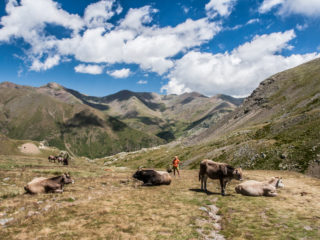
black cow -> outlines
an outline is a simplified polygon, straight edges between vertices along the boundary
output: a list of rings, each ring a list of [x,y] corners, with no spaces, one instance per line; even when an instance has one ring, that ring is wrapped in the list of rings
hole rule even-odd
[[[169,185],[171,182],[171,177],[168,172],[162,171],[157,171],[149,169],[140,169],[133,175],[133,179],[134,178],[144,182],[143,183],[144,186],[163,185]]]

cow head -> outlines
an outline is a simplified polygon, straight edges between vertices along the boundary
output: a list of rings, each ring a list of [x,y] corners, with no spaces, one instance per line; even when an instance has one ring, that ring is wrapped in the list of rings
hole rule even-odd
[[[134,174],[132,177],[136,179],[141,180],[142,174],[142,170],[140,170],[140,167]]]
[[[73,178],[72,180],[69,173],[64,173],[62,176],[63,180],[62,178],[64,184],[68,184],[72,183],[73,185],[74,181]]]
[[[243,180],[242,175],[243,177],[242,169],[240,166],[239,168],[235,168],[233,172],[233,175],[235,179],[242,181]]]
[[[282,177],[278,178],[280,177],[276,177],[277,181],[276,186],[276,188],[284,188],[284,185],[282,181]]]

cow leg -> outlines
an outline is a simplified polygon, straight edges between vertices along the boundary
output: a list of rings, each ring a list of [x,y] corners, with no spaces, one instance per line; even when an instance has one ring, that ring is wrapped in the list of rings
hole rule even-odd
[[[203,174],[201,177],[200,175],[201,185],[201,191],[204,191],[205,190],[204,183],[205,176]]]
[[[207,192],[207,182],[208,176],[206,175],[203,176],[204,186],[204,191]]]
[[[153,186],[153,184],[150,180],[148,181],[143,183],[142,186]]]
[[[225,184],[223,178],[218,179],[220,180],[221,194],[223,196],[225,196],[225,188],[224,190]]]
[[[230,182],[228,180],[224,180],[223,186],[224,185],[223,189],[224,191],[224,196],[225,194],[225,190],[226,192],[227,184]]]
[[[277,196],[277,194],[274,189],[266,188],[263,189],[264,195],[264,196],[273,197]]]

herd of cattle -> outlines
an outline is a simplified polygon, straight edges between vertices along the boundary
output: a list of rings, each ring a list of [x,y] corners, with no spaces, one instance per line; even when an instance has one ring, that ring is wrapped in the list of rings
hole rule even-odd
[[[207,178],[220,180],[221,194],[225,197],[225,190],[228,183],[233,179],[242,181],[242,168],[235,168],[225,163],[220,163],[205,159],[200,163],[199,180],[201,183],[201,190],[207,191]],[[25,186],[24,188],[26,192],[31,194],[44,193],[62,193],[65,184],[75,183],[71,178],[69,173],[65,173],[62,175],[57,177],[49,178],[40,177],[34,179]],[[284,187],[281,178],[273,177],[269,181],[261,182],[250,180],[242,183],[236,186],[235,191],[240,194],[248,196],[270,196],[272,197],[277,196],[276,189]],[[171,177],[169,173],[164,171],[158,171],[150,169],[143,169],[139,168],[132,177],[136,179],[142,181],[144,186],[167,185],[171,184]]]
[[[49,162],[54,162],[54,164],[57,160],[57,162],[62,164],[65,165],[69,165],[69,156],[65,157],[67,156],[62,156],[58,155],[60,156],[49,155],[48,158]]]

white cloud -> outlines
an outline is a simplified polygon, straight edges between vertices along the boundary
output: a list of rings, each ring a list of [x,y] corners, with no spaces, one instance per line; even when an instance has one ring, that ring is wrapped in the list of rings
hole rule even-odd
[[[319,17],[320,11],[320,1],[318,0],[265,0],[259,8],[259,12],[261,13],[265,13],[269,11],[276,6],[279,6],[278,14],[282,15],[295,14],[299,14],[308,16]]]
[[[273,8],[278,5],[283,4],[283,2],[286,0],[264,0],[260,7],[259,8],[259,12],[261,13],[265,13],[269,11]]]
[[[308,24],[306,23],[302,25],[298,24],[296,26],[297,30],[302,31],[306,29],[307,27],[308,29]]]
[[[248,25],[253,24],[261,21],[258,19],[252,19],[250,20],[244,24],[239,24],[232,27],[224,27],[223,31],[224,29],[224,31],[228,30],[232,30],[231,31],[237,30]]]
[[[185,6],[182,6],[182,9],[185,14],[188,14],[190,10],[191,9]]]
[[[102,27],[106,25],[106,24],[111,26],[111,24],[106,22],[116,13],[113,10],[113,8],[115,0],[104,0],[88,5],[86,9],[84,15],[84,20],[87,26],[92,28],[93,27]],[[121,11],[117,12],[117,14],[121,13],[122,9]]]
[[[257,23],[261,21],[257,18],[253,19],[251,19],[245,24],[247,25]]]
[[[101,74],[103,71],[104,67],[99,65],[90,65],[80,64],[74,68],[75,70],[75,72],[82,73],[92,74],[94,75]]]
[[[60,56],[58,55],[53,55],[55,56],[51,56],[47,57],[45,61],[43,62],[42,63],[39,59],[35,59],[32,64],[30,68],[30,70],[39,71],[41,71],[49,69],[53,67],[54,66],[58,65],[60,61]]]
[[[205,9],[207,13],[208,17],[213,18],[218,14],[223,17],[227,17],[230,15],[233,8],[236,2],[236,0],[210,0],[210,2],[205,5]]]
[[[83,26],[83,20],[77,15],[71,14],[61,9],[57,3],[51,0],[41,0],[37,1],[31,0],[24,0],[20,1],[12,0],[7,1],[6,9],[7,15],[2,17],[0,21],[1,28],[0,29],[0,42],[9,42],[13,39],[24,38],[22,39],[32,47],[27,52],[27,58],[31,63],[30,70],[40,71],[41,70],[46,70],[58,64],[60,59],[59,53],[53,51],[48,49],[47,45],[49,45],[54,38],[53,36],[46,36],[43,31],[48,24],[51,24],[64,27],[71,30],[72,34],[76,34]],[[45,55],[48,59],[43,59]]]
[[[7,15],[2,17],[0,23],[2,27],[0,30],[0,41],[9,41],[11,37],[17,38],[21,37],[27,42],[34,45],[34,41],[39,40],[39,37],[45,37],[43,36],[39,36],[47,24],[53,24],[65,27],[70,29],[74,31],[77,31],[82,28],[83,24],[82,19],[78,15],[70,14],[60,8],[59,5],[51,0],[42,0],[38,1],[30,0],[22,0],[20,4],[15,0],[9,0],[6,6]]]
[[[149,82],[146,80],[140,80],[136,83],[140,85],[147,84]]]
[[[216,23],[210,22],[205,18],[194,20],[188,19],[184,22],[174,27],[167,27],[161,28],[157,26],[146,26],[143,24],[149,22],[154,11],[149,7],[144,7],[141,9],[131,9],[126,16],[114,30],[107,32],[103,27],[86,30],[82,36],[77,36],[70,39],[65,39],[57,42],[58,49],[61,54],[72,55],[78,60],[83,62],[106,63],[134,63],[139,64],[142,69],[155,72],[159,74],[165,73],[169,68],[173,67],[173,62],[170,58],[183,51],[195,46],[199,46],[203,43],[213,38],[214,35],[221,30],[220,24]]]
[[[112,71],[108,71],[107,73],[112,76],[116,78],[127,78],[131,73],[130,69],[126,68],[123,68],[123,69]]]
[[[221,30],[221,23],[210,21],[207,17],[196,20],[188,19],[184,22],[173,27],[160,27],[152,24],[153,15],[158,11],[149,6],[136,9],[129,9],[124,18],[120,19],[116,25],[112,25],[109,21],[114,15],[122,12],[122,7],[116,4],[115,0],[103,0],[91,4],[85,9],[83,17],[69,13],[61,9],[59,5],[52,0],[22,0],[19,5],[15,0],[10,0],[6,6],[7,16],[1,17],[0,41],[9,42],[12,38],[16,39],[21,38],[31,46],[27,54],[32,65],[38,62],[46,56],[58,55],[62,58],[68,58],[73,57],[80,62],[88,64],[97,63],[111,64],[118,63],[132,63],[137,64],[144,70],[156,72],[161,75],[168,71],[174,64],[172,58],[179,53],[187,51],[191,48],[198,46],[212,39],[215,34]],[[48,35],[45,28],[46,24],[55,24],[72,30],[71,36],[60,39],[53,35]]]
[[[227,52],[223,54],[200,53],[196,51],[192,51],[188,53],[176,62],[174,69],[169,74],[169,83],[161,88],[169,93],[173,93],[180,94],[184,92],[197,91],[207,95],[213,95],[223,93],[235,96],[248,95],[251,91],[257,87],[260,82],[271,75],[283,70],[293,67],[312,59],[320,56],[319,54],[313,53],[302,55],[292,55],[287,57],[279,54],[283,49],[290,48],[289,41],[296,37],[293,30],[275,33],[267,35],[255,36],[252,41],[239,46],[231,52]]]

